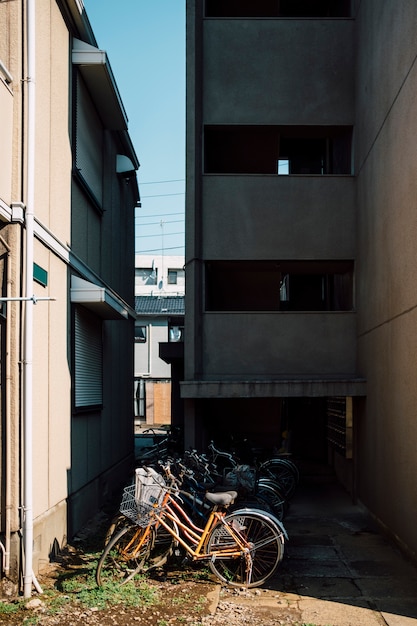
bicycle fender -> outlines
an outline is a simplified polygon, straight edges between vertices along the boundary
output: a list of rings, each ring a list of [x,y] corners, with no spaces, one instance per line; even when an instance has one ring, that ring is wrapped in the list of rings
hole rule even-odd
[[[243,515],[249,513],[255,513],[260,516],[278,526],[282,534],[287,541],[289,541],[288,535],[282,522],[279,520],[272,514],[266,511],[262,511],[257,509],[256,510],[249,508],[243,508],[233,511],[230,515]],[[228,514],[225,519],[227,519],[229,516]]]

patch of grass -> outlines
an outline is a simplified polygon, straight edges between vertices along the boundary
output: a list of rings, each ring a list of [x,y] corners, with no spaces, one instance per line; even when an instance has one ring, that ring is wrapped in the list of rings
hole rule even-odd
[[[21,607],[21,604],[17,602],[15,603],[1,602],[0,605],[0,615],[9,615],[18,612]]]
[[[35,616],[31,616],[33,617],[28,617],[23,619],[22,626],[37,626],[39,623],[39,618]]]
[[[102,609],[122,603],[126,606],[134,607],[152,604],[158,600],[158,592],[149,584],[144,576],[138,576],[133,580],[125,585],[121,586],[113,582],[106,582],[100,587],[97,586],[95,579],[96,562],[93,562],[86,568],[63,575],[58,579],[57,587],[65,596],[77,601],[87,608],[95,608]]]
[[[197,612],[201,612],[203,610],[206,603],[206,597],[204,596],[200,596],[197,601],[196,606],[195,604],[195,609]]]

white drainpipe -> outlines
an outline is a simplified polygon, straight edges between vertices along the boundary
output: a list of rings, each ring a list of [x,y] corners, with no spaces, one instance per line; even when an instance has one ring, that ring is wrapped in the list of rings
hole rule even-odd
[[[36,63],[35,54],[36,50],[35,41],[35,0],[27,0],[26,4],[27,10],[26,20],[27,26],[27,173],[27,196],[25,222],[26,230],[25,294],[24,313],[23,379],[24,463],[23,507],[24,513],[23,527],[24,563],[23,581],[25,598],[31,598],[33,578],[33,462],[33,418],[32,414],[33,400],[33,365],[32,361],[33,355],[33,262],[34,228],[35,138],[35,67]]]
[[[5,431],[5,460],[6,464],[5,473],[5,533],[4,572],[6,577],[9,577],[10,567],[11,526],[11,511],[12,507],[11,498],[11,480],[12,464],[11,460],[12,456],[11,437],[11,409],[10,404],[11,382],[11,364],[10,360],[11,346],[10,311],[7,311],[6,334],[5,376],[5,404]],[[9,246],[0,234],[0,241],[7,251],[7,297],[10,297],[11,281],[11,251]]]

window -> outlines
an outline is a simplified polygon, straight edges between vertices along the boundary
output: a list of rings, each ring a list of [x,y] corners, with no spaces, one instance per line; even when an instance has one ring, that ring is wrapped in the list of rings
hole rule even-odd
[[[92,314],[82,307],[75,307],[74,320],[74,371],[75,375],[74,394],[75,409],[89,408],[101,406],[103,401],[103,397],[102,382],[103,382],[102,371],[103,355],[102,350],[102,319]]]
[[[135,342],[141,343],[145,343],[147,339],[147,327],[142,325],[135,325]]]
[[[212,261],[205,264],[205,307],[207,311],[349,311],[353,309],[353,261],[345,261]]]
[[[81,76],[77,74],[76,90],[75,139],[75,171],[77,179],[97,207],[102,208],[103,180],[104,130],[100,119]]]
[[[205,9],[205,13],[207,17],[350,17],[350,0],[206,0]]]
[[[146,285],[157,285],[157,270],[152,268],[135,268],[135,283],[136,287],[140,287]]]
[[[167,275],[168,284],[174,284],[182,287],[183,286],[185,285],[185,273],[183,268],[179,269],[178,268],[168,269],[168,277]]]
[[[184,341],[184,317],[174,317],[169,319],[168,328],[168,338],[169,342],[180,342]]]
[[[252,174],[332,175],[351,175],[351,127],[317,126],[282,127],[278,126],[206,126],[204,131],[205,173]]]
[[[146,382],[142,379],[136,379],[135,382],[134,409],[135,413],[135,417],[145,418],[146,414]]]
[[[168,284],[177,284],[177,271],[175,270],[170,270],[169,268],[168,273]]]

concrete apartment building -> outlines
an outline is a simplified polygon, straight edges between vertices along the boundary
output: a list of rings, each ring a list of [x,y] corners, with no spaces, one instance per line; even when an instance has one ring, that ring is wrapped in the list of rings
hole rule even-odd
[[[135,324],[135,380],[134,387],[135,429],[137,433],[142,428],[165,426],[170,425],[173,407],[172,398],[174,392],[171,381],[172,359],[183,359],[185,279],[184,256],[158,255],[135,255],[135,308],[137,316]],[[174,386],[178,391],[178,380]]]
[[[1,447],[0,460],[1,496],[0,505],[2,573],[16,581],[21,570],[25,596],[30,595],[34,572],[99,510],[100,505],[130,474],[133,458],[133,410],[132,395],[134,328],[134,210],[139,200],[136,172],[139,164],[128,134],[126,115],[106,53],[99,49],[80,0],[13,0],[0,3],[0,125],[1,155],[0,179],[1,375]]]
[[[280,0],[188,0],[187,5],[187,95],[186,294],[185,371],[180,393],[184,401],[186,443],[203,447],[211,437],[226,444],[231,435],[243,435],[258,445],[280,447],[284,434],[295,457],[305,464],[330,464],[349,491],[412,556],[417,556],[416,412],[417,386],[414,379],[417,336],[417,290],[415,285],[417,213],[416,141],[417,107],[416,39],[417,5],[413,0]]]
[[[168,295],[175,296],[184,296],[185,290],[185,277],[184,262],[185,260],[183,255],[163,255],[135,254],[135,296],[159,296],[163,297]]]

